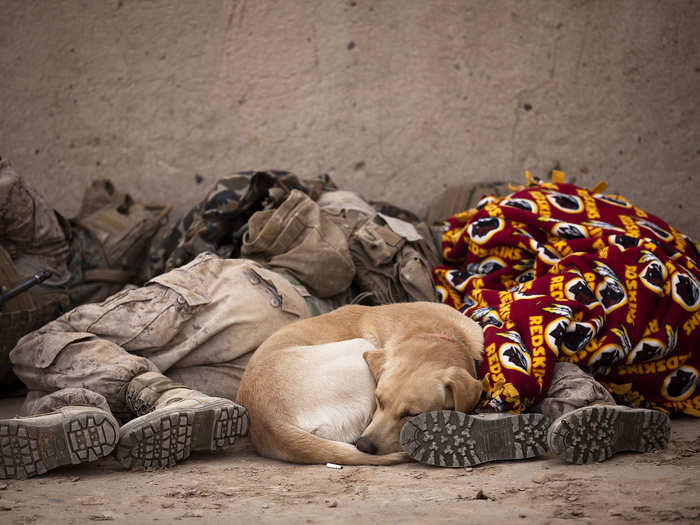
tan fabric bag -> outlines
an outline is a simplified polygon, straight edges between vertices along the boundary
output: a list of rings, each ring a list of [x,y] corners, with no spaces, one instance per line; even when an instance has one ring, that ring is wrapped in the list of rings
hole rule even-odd
[[[349,287],[355,275],[355,269],[344,233],[317,204],[301,191],[294,189],[278,208],[256,212],[248,221],[249,229],[243,237],[241,252],[243,256],[258,260],[275,270],[290,273],[299,280],[315,295],[322,298],[330,297],[340,293]]]
[[[377,304],[386,304],[398,302],[423,301],[437,301],[432,281],[431,272],[433,265],[437,264],[437,253],[430,240],[426,225],[421,225],[422,233],[416,230],[420,237],[411,236],[411,241],[395,232],[378,214],[374,219],[368,220],[352,234],[349,245],[356,268],[356,282],[362,290],[370,295],[370,302]]]

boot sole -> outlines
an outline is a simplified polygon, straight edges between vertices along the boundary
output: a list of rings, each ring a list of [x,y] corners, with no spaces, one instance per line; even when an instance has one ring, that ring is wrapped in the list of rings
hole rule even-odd
[[[121,427],[119,440],[116,450],[116,458],[126,468],[133,469],[141,467],[148,468],[157,468],[170,467],[189,457],[192,451],[215,451],[231,447],[238,438],[247,434],[249,422],[247,412],[244,408],[229,400],[214,397],[212,400],[191,402],[191,400],[180,401],[135,419]]]
[[[603,461],[622,451],[648,452],[657,449],[663,449],[667,445],[670,435],[670,418],[659,410],[627,409],[610,405],[600,405],[580,408],[562,416],[553,423],[548,432],[548,443],[552,453],[570,463],[583,464]]]
[[[0,479],[23,479],[44,473],[59,466],[93,461],[110,454],[116,445],[119,434],[119,426],[114,418],[102,411],[92,410],[81,410],[80,412],[52,414],[27,418],[7,419],[0,422]]]
[[[550,421],[541,414],[503,414],[496,418],[465,414],[457,411],[435,411],[421,414],[412,418],[401,428],[400,439],[402,450],[414,459],[422,463],[444,467],[456,467],[473,466],[491,461],[523,459],[545,454],[547,450],[547,429]]]

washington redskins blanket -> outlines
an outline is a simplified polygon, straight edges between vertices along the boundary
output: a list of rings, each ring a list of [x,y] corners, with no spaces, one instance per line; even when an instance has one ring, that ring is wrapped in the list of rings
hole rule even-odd
[[[533,183],[528,172],[528,185],[503,198],[485,197],[476,208],[453,216],[446,222],[441,251],[446,264],[433,269],[439,298],[480,323],[484,331],[485,352],[480,371],[490,389],[483,404],[502,411],[520,412],[546,396],[557,359],[580,364],[624,404],[661,410],[670,414],[679,412],[700,416],[700,343],[700,255],[695,243],[660,219],[636,207],[622,197],[603,194],[564,182],[564,173],[554,171],[552,183]]]

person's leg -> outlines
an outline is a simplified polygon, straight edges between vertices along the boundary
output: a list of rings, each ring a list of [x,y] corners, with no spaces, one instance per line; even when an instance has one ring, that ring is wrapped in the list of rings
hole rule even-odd
[[[52,392],[29,391],[21,408],[21,415],[24,417],[30,417],[49,413],[68,406],[80,406],[97,408],[111,415],[112,415],[108,402],[104,397],[98,393],[82,388],[66,388]]]
[[[116,446],[120,428],[115,418],[111,415],[106,400],[97,393],[78,388],[69,388],[43,395],[39,393],[30,393],[24,407],[28,416],[0,420],[0,479],[23,479],[44,473],[59,466],[94,461],[111,453]]]
[[[553,421],[548,431],[548,446],[551,453],[567,462],[581,464],[607,460],[616,453],[624,451],[646,452],[666,447],[670,434],[670,421],[667,415],[659,411],[617,405],[609,392],[592,377],[576,365],[569,363],[557,363],[548,396],[534,408],[550,417]]]
[[[54,392],[58,390],[74,388],[82,388],[97,393],[105,399],[112,413],[121,419],[128,419],[134,416],[125,404],[124,393],[128,382],[139,374],[157,369],[149,360],[128,353],[116,344],[86,332],[75,331],[63,316],[38,330],[24,336],[10,353],[15,373],[30,391]]]
[[[252,355],[252,351],[232,361],[214,365],[203,365],[168,369],[166,373],[167,377],[178,383],[182,384],[211,396],[235,399],[246,366]]]
[[[209,395],[235,399],[242,374],[252,352],[271,334],[294,321],[311,316],[311,296],[296,280],[265,269],[252,261],[241,259],[220,259],[202,254],[190,264],[156,278],[158,284],[173,294],[185,287],[190,291],[167,316],[150,324],[148,332],[142,333],[123,344],[127,351],[148,357],[164,374],[172,379]],[[192,311],[190,319],[182,323],[177,316]],[[158,332],[166,334],[170,340],[153,340]],[[175,323],[179,326],[177,334],[172,333]]]
[[[155,278],[157,282],[144,287],[124,290],[101,303],[83,305],[21,340],[11,354],[17,375],[33,390],[49,391],[79,385],[104,395],[117,417],[128,418],[135,413],[140,416],[122,429],[125,447],[121,447],[119,456],[125,466],[152,465],[169,465],[188,456],[190,450],[199,450],[207,444],[208,449],[225,447],[247,430],[247,413],[230,399],[235,398],[241,370],[249,354],[275,330],[297,319],[311,316],[307,299],[298,286],[250,261],[221,259],[205,253],[187,265]],[[217,368],[211,382],[201,374],[179,374],[197,384],[176,385],[159,371]],[[127,392],[140,391],[143,382],[156,393],[148,403],[154,412],[143,415],[142,407],[127,401]],[[170,403],[172,396],[158,402],[161,393],[190,387],[227,398],[204,398],[200,392],[179,395],[188,401],[184,404]],[[162,449],[172,436],[191,436],[181,448],[174,447],[172,458],[166,453],[153,458],[153,451]],[[199,425],[201,420],[213,420],[213,425]]]
[[[158,372],[154,371],[146,359],[129,354],[114,344],[91,335],[86,341],[76,341],[64,347],[46,368],[21,367],[18,375],[31,388],[51,389],[59,385],[83,382],[89,384],[93,393],[101,391],[112,409],[119,410],[119,415],[125,420],[137,415],[118,430],[119,442],[117,458],[126,468],[170,466],[189,457],[192,450],[217,450],[232,445],[238,437],[247,434],[248,421],[246,411],[231,400],[211,397],[176,383]]]
[[[231,445],[236,437],[247,434],[248,422],[246,410],[228,400],[235,399],[242,375],[252,353],[270,334],[294,321],[311,315],[308,292],[294,279],[266,270],[250,260],[224,260],[205,255],[201,255],[191,263],[156,279],[163,287],[186,288],[197,295],[178,302],[178,306],[168,313],[168,320],[180,310],[187,311],[186,300],[196,304],[196,322],[169,322],[163,325],[171,341],[154,341],[162,320],[150,324],[149,333],[141,333],[123,344],[130,351],[145,352],[152,348],[159,350],[148,354],[168,377],[148,372],[135,378],[127,386],[126,401],[137,414],[145,414],[122,427],[117,457],[123,465],[132,468],[139,466],[166,466],[187,457],[192,450],[215,450]],[[173,324],[183,327],[174,337]],[[163,454],[161,447],[170,447],[171,454]]]
[[[199,292],[197,297],[211,299],[197,306],[196,322],[185,323],[174,345],[156,344],[140,335],[126,344],[126,348],[162,348],[152,360],[162,366],[167,377],[151,372],[135,377],[127,386],[126,401],[140,417],[124,425],[116,455],[122,464],[131,468],[142,466],[166,466],[187,457],[193,450],[216,450],[232,445],[236,437],[247,434],[248,422],[246,410],[228,400],[235,398],[244,370],[255,348],[276,330],[294,321],[311,315],[308,292],[294,280],[264,269],[252,261],[214,259],[200,256],[192,263],[157,280],[163,285],[177,287],[195,277],[206,286],[187,286]],[[171,453],[162,453],[162,447],[170,447]],[[149,436],[147,444],[143,436]]]
[[[227,398],[213,397],[178,383],[157,372],[148,372],[131,379],[126,390],[126,403],[138,417],[121,426],[116,455],[118,461],[127,468],[171,466],[187,458],[194,451],[216,451],[232,446],[238,437],[246,435],[248,430],[248,418],[246,409]]]
[[[220,324],[239,315],[248,321],[250,316],[235,309],[216,309],[209,303],[192,306],[176,290],[157,284],[151,284],[143,287],[125,289],[102,302],[81,305],[21,339],[10,354],[15,373],[30,390],[48,392],[71,387],[81,387],[100,394],[106,399],[113,414],[124,421],[135,416],[126,402],[125,395],[129,381],[146,372],[164,372],[173,365],[182,363],[186,367],[201,361],[215,363],[217,359],[226,360],[230,356],[225,352],[235,352],[240,340],[248,343],[245,334],[235,340],[231,334],[227,337],[225,331],[233,327]],[[253,349],[246,346],[242,351],[247,353]],[[254,332],[253,328],[246,326],[248,333]],[[236,304],[240,309],[245,310],[243,304]]]
[[[418,415],[407,422],[401,430],[401,448],[417,461],[440,466],[476,465],[487,461],[528,458],[543,454],[549,450],[558,457],[572,463],[586,463],[605,460],[620,451],[636,451],[643,452],[665,447],[670,435],[670,423],[667,415],[655,410],[633,409],[617,405],[609,392],[592,377],[573,364],[561,362],[556,364],[551,385],[546,398],[532,409],[532,413],[516,414],[464,414],[453,411],[440,411]]]
[[[555,366],[547,396],[539,403],[532,407],[531,411],[544,414],[552,421],[563,415],[583,407],[595,405],[616,405],[614,398],[607,390],[590,375],[583,371],[578,365],[566,362],[557,362]]]
[[[72,386],[83,386],[105,397],[113,413],[124,420],[144,414],[126,400],[131,382],[149,371],[171,390],[174,383],[159,373],[156,364],[149,359],[129,352],[122,347],[137,343],[140,347],[158,350],[172,340],[179,341],[183,325],[188,325],[194,313],[178,293],[158,284],[121,292],[101,303],[80,306],[39,330],[24,337],[11,353],[16,373],[31,390],[51,391]],[[153,466],[170,465],[189,456],[189,450],[200,450],[198,439],[211,441],[209,427],[200,425],[199,420],[215,418],[216,422],[217,448],[228,446],[247,429],[247,413],[230,399],[208,398],[205,403],[200,394],[198,401],[177,407],[169,406],[166,414],[157,413],[146,419],[136,418],[121,435],[130,430],[127,449],[137,458],[122,462],[127,468],[145,464]],[[161,450],[173,434],[187,436],[183,451],[174,449]],[[156,419],[161,431],[152,433]],[[151,458],[153,449],[160,451],[157,458]],[[153,405],[156,412],[163,407]],[[167,325],[167,333],[162,329]]]

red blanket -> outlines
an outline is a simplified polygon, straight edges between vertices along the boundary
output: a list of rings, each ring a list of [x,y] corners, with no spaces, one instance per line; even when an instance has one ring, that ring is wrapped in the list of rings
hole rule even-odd
[[[491,389],[484,403],[499,410],[519,412],[542,399],[547,393],[556,360],[575,362],[593,374],[623,404],[658,409],[671,414],[680,412],[700,416],[700,346],[695,342],[700,332],[700,256],[697,245],[662,220],[636,207],[621,196],[606,195],[563,182],[563,173],[555,171],[552,183],[532,183],[528,173],[528,185],[504,198],[486,197],[477,208],[448,218],[441,251],[446,264],[433,269],[439,297],[483,325],[486,351],[480,369]]]

